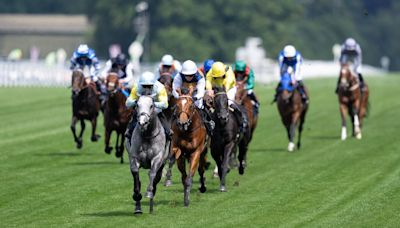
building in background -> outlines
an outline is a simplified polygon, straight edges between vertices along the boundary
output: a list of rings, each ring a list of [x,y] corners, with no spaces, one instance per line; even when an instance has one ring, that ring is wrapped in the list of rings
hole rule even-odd
[[[77,45],[85,41],[85,34],[90,31],[91,27],[87,18],[85,15],[56,15],[52,14],[46,15],[24,14],[0,14],[0,55],[2,58],[6,58],[12,50],[19,49],[22,51],[22,59],[30,59],[30,56],[32,47],[36,48],[40,58],[42,59],[46,57],[48,53],[56,51],[61,48],[65,50],[69,56],[77,46]]]

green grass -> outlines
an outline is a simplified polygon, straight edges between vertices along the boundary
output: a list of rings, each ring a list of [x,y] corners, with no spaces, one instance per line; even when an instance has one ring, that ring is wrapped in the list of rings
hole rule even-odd
[[[248,167],[244,176],[239,176],[236,170],[228,174],[227,183],[228,193],[218,192],[219,180],[211,178],[211,171],[206,172],[208,192],[204,194],[197,193],[198,176],[196,175],[189,208],[183,208],[183,195],[179,172],[174,168],[174,186],[167,188],[161,185],[155,199],[155,214],[148,214],[148,199],[143,199],[144,215],[133,216],[132,187],[133,183],[128,163],[121,165],[114,155],[106,155],[103,151],[103,138],[97,143],[90,142],[89,130],[85,132],[83,150],[75,149],[69,126],[71,113],[69,89],[29,88],[0,88],[0,227],[7,227],[157,227],[242,227],[246,226],[257,227],[400,227],[400,162],[399,135],[400,99],[397,91],[400,84],[400,76],[393,76],[367,78],[371,92],[371,113],[365,124],[362,141],[351,138],[344,142],[340,141],[340,121],[337,99],[333,93],[336,79],[306,80],[311,96],[311,103],[305,126],[302,149],[293,153],[286,152],[287,142],[286,133],[280,121],[276,107],[270,105],[274,86],[258,86],[256,90],[262,102],[260,121],[248,154]],[[142,190],[148,186],[147,170],[142,170]],[[99,131],[104,136],[101,116]]]

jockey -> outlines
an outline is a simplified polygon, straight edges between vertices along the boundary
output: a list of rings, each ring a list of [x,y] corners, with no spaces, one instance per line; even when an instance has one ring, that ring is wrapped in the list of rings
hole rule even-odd
[[[122,54],[118,54],[115,58],[112,58],[106,62],[106,65],[101,74],[102,78],[104,79],[107,77],[108,73],[112,72],[117,73],[119,79],[119,83],[123,88],[127,88],[130,89],[132,85],[131,84],[131,83],[133,79],[133,63],[129,62],[125,55],[121,53]],[[128,92],[123,89],[120,91],[127,97],[129,96],[129,92]]]
[[[159,79],[161,74],[166,73],[170,73],[172,76],[173,79],[177,73],[178,75],[178,71],[175,69],[174,60],[172,56],[168,54],[167,54],[162,57],[162,58],[158,68],[156,77],[157,81]]]
[[[193,97],[195,105],[200,112],[204,123],[206,128],[209,135],[212,135],[212,132],[215,126],[214,122],[211,118],[211,116],[204,107],[203,103],[203,99],[205,92],[205,83],[206,85],[205,79],[202,74],[198,70],[196,64],[191,60],[186,60],[182,65],[182,69],[179,75],[176,76],[173,81],[173,91],[172,93],[175,98],[179,98],[179,95],[176,90],[180,90],[183,84],[189,87],[196,87],[193,93]]]
[[[364,80],[362,76],[361,70],[362,60],[362,52],[359,44],[352,38],[347,38],[343,44],[342,43],[341,49],[340,64],[345,64],[349,62],[353,62],[354,66],[354,70],[358,75],[358,76],[360,83],[360,87],[363,91],[364,87]],[[337,86],[336,92],[337,93],[338,88]],[[337,85],[340,83],[338,81]]]
[[[243,113],[235,102],[235,96],[237,91],[235,77],[234,73],[231,67],[226,65],[221,62],[217,61],[212,65],[211,70],[207,72],[206,79],[206,90],[209,95],[213,96],[213,87],[216,86],[220,87],[224,87],[227,94],[228,100],[228,104],[234,111],[235,117],[236,115],[238,122],[239,120],[240,131],[243,132],[247,126],[247,116]]]
[[[90,69],[90,75],[85,77],[86,82],[88,85],[91,81],[95,83],[96,85],[97,90],[101,92],[99,99],[102,104],[104,103],[105,99],[104,91],[107,89],[101,84],[101,83],[98,79],[98,74],[100,67],[98,58],[97,58],[94,50],[90,48],[89,48],[87,44],[80,44],[78,48],[74,51],[72,56],[70,60],[71,66],[70,64],[70,69],[73,70],[79,69],[84,70],[85,66],[88,66]]]
[[[212,59],[208,59],[204,61],[203,66],[199,68],[199,71],[205,76],[206,76],[208,72],[211,68],[213,63],[214,63],[214,60]]]
[[[234,67],[235,78],[240,75],[246,77],[246,85],[245,89],[247,90],[247,94],[253,102],[253,103],[257,110],[258,110],[259,104],[260,104],[258,100],[253,91],[254,85],[255,84],[254,77],[254,73],[252,69],[243,61],[236,61]]]
[[[280,72],[281,77],[284,74],[288,71],[289,67],[293,67],[293,76],[292,80],[295,82],[293,84],[297,83],[297,87],[301,95],[303,102],[308,103],[308,97],[304,88],[304,85],[302,81],[302,77],[300,73],[300,69],[302,62],[303,59],[300,53],[296,50],[294,46],[290,45],[286,45],[282,51],[280,52],[278,60],[279,60]],[[279,84],[278,85],[274,98],[273,102],[275,102],[277,99],[278,94]]]
[[[129,108],[136,106],[136,103],[139,97],[144,94],[149,92],[155,95],[154,101],[155,108],[159,118],[164,128],[166,135],[166,137],[169,141],[171,138],[173,133],[167,120],[165,116],[161,110],[168,108],[168,98],[166,90],[163,84],[156,80],[155,76],[152,72],[146,71],[140,75],[138,83],[134,83],[130,95],[126,101],[126,106]],[[136,116],[133,116],[129,124],[128,123],[128,128],[124,136],[130,141],[132,134],[137,122]]]

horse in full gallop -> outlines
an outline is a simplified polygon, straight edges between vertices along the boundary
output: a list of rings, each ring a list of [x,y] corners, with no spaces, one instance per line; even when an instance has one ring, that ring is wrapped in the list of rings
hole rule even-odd
[[[72,76],[72,119],[70,127],[74,137],[74,140],[78,149],[82,148],[82,136],[85,128],[85,124],[84,120],[88,120],[91,121],[92,127],[91,141],[96,142],[100,136],[96,134],[97,117],[99,112],[100,107],[100,103],[98,97],[96,86],[92,83],[88,84],[86,83],[83,71],[78,69],[73,71]],[[81,131],[77,137],[75,124],[80,120],[81,126]]]
[[[123,163],[123,159],[124,143],[125,139],[124,134],[126,130],[127,126],[132,114],[132,111],[125,107],[125,103],[126,99],[125,95],[121,91],[121,89],[119,85],[118,76],[116,73],[111,73],[106,77],[107,97],[105,104],[104,113],[105,139],[105,147],[104,151],[109,155],[114,147],[110,147],[110,138],[113,131],[115,131],[117,135],[116,144],[115,143],[116,154],[115,152],[116,157],[120,158],[121,163]]]
[[[153,98],[149,94],[140,96],[137,102],[136,112],[137,114],[137,124],[132,135],[131,140],[126,142],[126,148],[129,153],[130,167],[134,180],[133,199],[135,202],[135,214],[139,214],[142,213],[141,204],[141,182],[139,176],[139,168],[150,169],[149,174],[149,183],[147,190],[146,197],[150,198],[150,213],[152,213],[154,202],[153,200],[156,193],[156,187],[161,178],[163,168],[169,152],[169,145],[167,145],[165,132],[156,112]]]
[[[215,161],[217,165],[219,178],[220,178],[220,192],[226,192],[225,180],[229,169],[229,162],[233,154],[236,154],[236,150],[239,142],[238,131],[239,133],[239,125],[237,120],[233,112],[229,110],[228,103],[228,98],[224,88],[219,88],[217,87],[213,90],[215,91],[214,98],[212,102],[215,110],[213,114],[212,113],[212,118],[215,123],[215,127],[213,136],[211,139],[211,154]],[[209,103],[207,100],[207,104],[210,105]]]
[[[288,151],[291,152],[294,150],[295,146],[294,142],[295,132],[298,125],[298,137],[297,148],[300,149],[301,145],[301,136],[305,119],[309,104],[302,101],[301,95],[297,88],[295,84],[293,84],[291,74],[290,76],[290,70],[282,75],[280,80],[279,93],[277,99],[277,104],[281,119],[287,131],[289,142],[288,147]]]
[[[359,82],[356,75],[353,74],[348,64],[343,64],[341,68],[339,79],[338,96],[339,103],[342,122],[341,140],[345,140],[347,136],[346,117],[348,113],[351,118],[353,129],[353,134],[357,139],[361,139],[362,137],[361,129],[364,117],[366,116],[368,103],[369,93],[368,85],[364,81],[364,87],[363,91],[361,91]]]
[[[182,89],[182,92],[176,102],[176,107],[174,112],[175,120],[172,125],[174,132],[172,147],[172,154],[177,160],[177,166],[182,175],[182,183],[184,187],[184,206],[189,206],[189,198],[193,180],[192,180],[197,168],[200,176],[200,183],[201,185],[199,189],[202,194],[206,191],[204,174],[206,162],[205,156],[206,150],[205,151],[207,132],[204,124],[202,121],[200,112],[195,105],[192,96],[193,90],[189,91]],[[189,174],[187,174],[185,165],[187,159],[189,163]]]

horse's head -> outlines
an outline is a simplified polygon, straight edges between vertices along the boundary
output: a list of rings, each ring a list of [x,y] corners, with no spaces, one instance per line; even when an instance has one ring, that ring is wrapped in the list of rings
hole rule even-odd
[[[140,96],[137,102],[137,118],[139,126],[142,131],[146,131],[147,130],[154,112],[155,108],[154,104],[153,97],[148,95],[143,95],[141,96]]]
[[[339,90],[344,91],[350,91],[356,89],[358,86],[357,76],[356,78],[353,73],[354,72],[352,72],[349,64],[342,64],[340,72],[339,81]]]
[[[281,78],[278,90],[279,90],[281,98],[282,99],[287,103],[288,103],[292,95],[294,90],[294,86],[292,80],[292,78],[289,72],[285,72],[281,77]]]
[[[218,87],[214,88],[214,102],[215,110],[217,117],[221,122],[221,123],[226,124],[228,121],[229,116],[228,99],[227,95],[224,88],[222,87]]]
[[[71,84],[73,96],[74,97],[78,96],[79,92],[83,89],[86,84],[86,83],[83,71],[79,69],[78,70],[74,70],[72,74],[72,79]]]
[[[167,91],[169,98],[172,94],[172,75],[171,73],[167,71],[168,72],[166,72],[161,73],[160,71],[160,76],[158,80],[158,81],[164,85]]]
[[[181,90],[177,91],[179,95],[179,97],[176,102],[174,114],[177,122],[177,126],[178,126],[180,130],[188,130],[188,128],[192,122],[194,113],[195,113],[195,105],[192,97],[193,89],[182,88]]]
[[[106,79],[106,84],[107,90],[109,94],[114,94],[117,90],[119,86],[119,79],[117,74],[115,73],[109,73]]]

